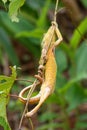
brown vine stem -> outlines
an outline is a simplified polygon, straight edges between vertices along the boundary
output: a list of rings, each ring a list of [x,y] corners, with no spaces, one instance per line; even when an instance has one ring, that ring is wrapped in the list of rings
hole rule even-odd
[[[33,83],[33,81],[24,79],[14,79],[17,81],[21,81]]]
[[[56,3],[54,15],[54,20],[56,23],[56,17],[58,5],[59,0],[56,0]]]
[[[26,106],[25,104],[25,109],[24,110],[20,121],[18,130],[21,130],[21,126],[23,121],[23,119],[27,110],[29,100],[35,88],[39,83],[40,82],[36,79],[33,84],[33,88],[32,86],[29,92],[28,91]]]
[[[8,94],[9,97],[19,98],[20,97],[14,94]]]

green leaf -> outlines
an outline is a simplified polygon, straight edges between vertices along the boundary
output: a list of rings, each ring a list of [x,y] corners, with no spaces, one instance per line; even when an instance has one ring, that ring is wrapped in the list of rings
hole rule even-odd
[[[87,113],[83,113],[83,114],[79,116],[78,120],[82,121],[86,121],[87,119]]]
[[[60,88],[64,87],[64,86],[67,82],[67,78],[58,71],[57,73],[56,82],[56,90],[59,90]]]
[[[7,32],[8,31],[10,34],[10,36],[14,37],[14,34],[17,33],[24,31],[28,31],[34,29],[35,27],[27,20],[22,17],[20,17],[20,21],[18,23],[12,22],[11,21],[8,16],[6,12],[2,11],[0,11],[0,20],[1,26],[3,26]]]
[[[5,4],[7,1],[8,0],[3,0],[1,1]]]
[[[41,11],[41,14],[38,20],[37,21],[37,27],[39,28],[43,28],[45,26],[46,20],[47,12],[49,8],[49,6],[51,2],[51,0],[46,0],[45,4]]]
[[[62,87],[64,88],[60,88],[59,91],[60,92],[65,92],[71,87],[72,87],[73,84],[81,81],[85,79],[87,79],[87,63],[86,59],[87,53],[87,45],[85,42],[83,43],[82,44],[77,50],[75,58],[75,68],[74,69],[75,73],[71,79],[69,79],[69,81]]]
[[[11,129],[8,123],[5,119],[6,118],[0,117],[0,125],[3,126],[4,130],[11,130]]]
[[[58,115],[55,114],[57,113],[50,112],[48,111],[44,113],[39,117],[40,122],[43,122],[50,121],[56,118]]]
[[[83,101],[84,103],[84,96],[85,98],[84,89],[83,88],[75,84],[68,90],[68,91],[66,95],[66,99],[69,105],[68,109],[66,110],[70,111],[77,108]]]
[[[70,42],[71,47],[75,49],[77,48],[78,44],[79,44],[81,39],[87,31],[87,16],[80,24],[76,30],[75,30]]]
[[[63,53],[65,52],[59,49],[57,49],[56,52],[56,60],[58,68],[58,73],[64,71],[67,67],[68,66],[67,62],[67,58],[65,53]]]
[[[0,76],[0,124],[4,129],[5,130],[11,130],[11,128],[10,128],[7,120],[6,111],[6,107],[8,103],[8,98],[9,100],[8,96],[12,86],[16,78],[16,67],[15,66],[11,68],[12,72],[13,73],[9,76],[11,77],[4,76]]]
[[[84,6],[86,9],[87,7],[87,0],[80,0]]]
[[[40,56],[40,49],[37,49],[41,47],[35,45],[36,43],[35,43],[36,39],[35,42],[33,38],[31,41],[28,39],[20,39],[21,44],[22,44],[28,49],[30,49],[28,50],[32,52],[31,53],[35,56],[33,57],[37,57],[36,58]],[[40,42],[39,42],[36,44],[40,44]],[[31,44],[30,45],[30,43],[31,43]]]
[[[29,0],[30,1],[26,1],[27,5],[35,11],[36,11],[40,10],[41,6],[42,8],[45,1],[39,0],[36,1],[36,2],[33,0],[32,1],[32,2]]]
[[[16,34],[16,37],[28,37],[29,38],[30,37],[35,38],[39,38],[40,39],[44,33],[44,30],[42,29],[36,29],[32,31],[22,31]]]
[[[87,43],[83,42],[79,48],[77,49],[76,56],[76,74],[77,76],[82,74],[85,73],[87,74],[87,62],[86,58],[87,54]]]
[[[8,31],[9,31],[11,37],[14,38],[14,35],[17,33],[25,31],[33,30],[35,28],[30,22],[23,18],[20,18],[22,19],[18,22],[20,23],[14,23],[16,22],[12,23],[5,12],[1,11],[0,14],[0,19],[1,17],[0,21],[2,26],[4,26],[4,28]],[[40,47],[36,45],[40,45],[40,40],[38,39],[30,38],[32,39],[28,38],[21,38],[20,36],[20,39],[16,39],[20,42],[17,44],[21,44],[28,49],[30,50],[28,51],[32,51],[31,52],[35,57],[39,57],[40,55],[40,49],[37,48]]]
[[[65,125],[62,123],[56,123],[50,122],[52,123],[45,124],[35,130],[45,130],[52,129],[61,128]]]
[[[80,73],[77,77],[70,79],[61,89],[60,87],[58,91],[59,93],[63,93],[67,92],[67,90],[71,87],[72,87],[73,84],[81,81],[82,80],[87,79],[87,73],[83,73],[83,74],[80,75]]]
[[[18,15],[18,11],[21,6],[23,6],[24,2],[26,1],[24,0],[12,0],[9,6],[9,15],[12,21],[15,22],[13,21],[18,22],[19,22],[19,20],[17,16]]]
[[[76,129],[81,129],[86,130],[87,128],[87,122],[80,122],[80,121],[76,123]]]
[[[10,60],[13,65],[19,65],[19,61],[13,47],[6,32],[1,28],[0,29],[0,45],[4,48],[7,53]]]

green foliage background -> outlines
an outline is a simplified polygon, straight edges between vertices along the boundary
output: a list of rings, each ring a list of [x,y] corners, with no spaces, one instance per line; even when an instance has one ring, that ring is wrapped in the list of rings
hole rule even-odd
[[[79,109],[78,109],[81,104],[86,104],[87,102],[87,88],[85,84],[87,84],[87,62],[86,58],[87,54],[87,41],[83,38],[87,33],[87,17],[84,17],[82,21],[78,24],[77,28],[74,30],[69,42],[68,42],[64,40],[60,46],[56,49],[56,59],[58,67],[58,70],[56,82],[55,92],[46,102],[47,110],[45,113],[42,107],[41,115],[37,116],[40,123],[43,123],[43,125],[37,127],[37,130],[44,130],[60,128],[60,127],[64,129],[64,130],[68,130],[70,129],[70,125],[68,121],[69,114],[74,110],[75,110],[76,114],[76,122],[73,130],[87,129],[87,124],[85,120],[87,121],[87,115],[86,113],[81,115],[79,113]],[[0,14],[0,63],[3,68],[3,55],[5,51],[8,57],[9,61],[11,65],[21,66],[20,60],[17,55],[12,42],[13,40],[17,41],[17,44],[21,44],[31,52],[36,63],[36,59],[39,59],[40,55],[41,45],[41,39],[43,38],[43,34],[46,32],[49,27],[51,22],[47,17],[48,11],[55,8],[55,1],[47,0],[38,0],[36,1],[32,0],[32,2],[29,0],[14,0],[10,1],[2,0],[2,2],[0,1]],[[7,102],[5,96],[4,98],[3,93],[9,93],[10,90],[16,77],[16,72],[13,72],[13,76],[15,73],[15,78],[2,76],[0,78],[0,103],[1,105],[4,100],[4,116],[0,115],[0,123],[4,128],[6,130],[10,130],[10,128],[7,122],[6,111],[6,106]],[[55,104],[61,108],[61,112],[56,114],[56,113],[52,108],[53,104]],[[7,83],[8,81],[12,80],[11,84],[7,84],[4,87],[5,92],[3,92],[3,88],[2,81],[5,79]],[[84,8],[87,8],[87,4],[86,0],[81,0],[82,4]],[[54,123],[54,120],[56,120],[59,118],[64,121],[61,123],[58,122]],[[62,3],[60,3],[59,7],[63,7]],[[2,109],[0,106],[0,113],[2,113]],[[81,34],[77,31],[80,30]],[[5,120],[4,123],[3,122],[2,124],[3,120]],[[67,79],[67,75],[68,73],[68,77]],[[16,22],[11,22],[14,21]],[[6,91],[9,90],[8,92]]]

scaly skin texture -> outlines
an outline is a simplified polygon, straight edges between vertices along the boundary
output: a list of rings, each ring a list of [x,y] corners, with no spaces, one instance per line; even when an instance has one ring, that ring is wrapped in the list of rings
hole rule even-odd
[[[40,94],[39,92],[40,96],[40,100],[36,107],[25,115],[26,117],[30,117],[35,114],[43,103],[47,98],[50,94],[51,95],[54,90],[55,83],[57,70],[57,67],[54,55],[53,50],[52,48],[48,51],[47,56],[47,61],[45,67],[46,65],[45,72],[45,79],[41,87]]]

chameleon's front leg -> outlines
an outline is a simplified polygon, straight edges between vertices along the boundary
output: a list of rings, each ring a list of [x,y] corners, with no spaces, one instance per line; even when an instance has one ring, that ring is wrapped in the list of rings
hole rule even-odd
[[[58,28],[56,26],[55,32],[56,30],[56,34],[59,39],[54,43],[54,46],[56,46],[60,44],[62,42],[63,38]]]
[[[58,28],[58,27],[57,23],[53,21],[52,24],[53,25],[55,29],[55,33],[58,39],[55,43],[54,41],[54,46],[53,44],[54,48],[62,42],[63,38]]]

